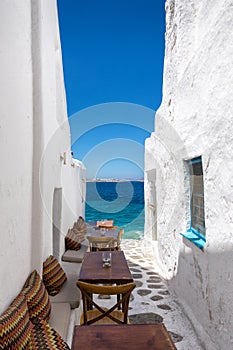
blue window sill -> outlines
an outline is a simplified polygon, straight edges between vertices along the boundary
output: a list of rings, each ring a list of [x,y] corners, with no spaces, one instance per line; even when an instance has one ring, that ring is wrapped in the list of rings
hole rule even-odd
[[[203,249],[206,243],[206,239],[205,236],[204,236],[193,229],[191,228],[185,233],[181,233],[181,235],[185,237],[187,239],[194,243],[195,245],[201,249]]]

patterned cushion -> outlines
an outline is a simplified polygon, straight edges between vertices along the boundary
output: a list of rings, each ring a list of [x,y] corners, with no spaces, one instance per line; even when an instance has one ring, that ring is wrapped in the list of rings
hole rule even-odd
[[[39,350],[56,349],[69,350],[69,346],[66,343],[56,331],[46,322],[42,320],[41,320],[34,324],[34,325],[32,333],[32,341],[33,349],[35,350]]]
[[[46,288],[49,294],[53,296],[59,293],[63,285],[67,279],[66,275],[64,271],[59,263],[56,258],[51,255],[50,255],[43,264],[43,281]]]
[[[13,350],[32,349],[31,344],[31,338],[32,324],[29,319],[29,315],[26,300],[24,294],[19,294],[14,300],[7,310],[0,316],[0,349]]]
[[[86,223],[85,222],[82,216],[78,216],[80,217],[78,219],[76,223],[75,221],[73,228],[79,232],[80,234],[85,235],[85,234],[87,231]]]
[[[85,234],[81,232],[74,228],[72,230],[76,236],[77,237],[78,237],[80,243],[84,241],[85,239]]]
[[[73,230],[69,229],[67,235],[65,237],[65,246],[66,250],[78,250],[82,247],[81,246],[80,240],[81,242],[80,236],[76,234]]]
[[[51,312],[51,306],[49,296],[47,291],[39,275],[35,269],[29,276],[25,283],[24,287],[22,291],[26,298],[28,306],[29,312],[29,316],[32,322],[35,323],[37,319],[38,318],[43,319],[47,321],[49,320]]]

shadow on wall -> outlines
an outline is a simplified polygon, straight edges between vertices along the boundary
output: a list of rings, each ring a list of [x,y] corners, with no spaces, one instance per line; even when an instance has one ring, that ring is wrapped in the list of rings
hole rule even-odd
[[[62,188],[56,188],[54,189],[53,198],[53,247],[53,256],[58,260],[59,260],[60,254],[60,246],[61,226],[62,206]]]
[[[205,349],[215,349],[228,350],[232,348],[233,338],[232,332],[233,324],[233,252],[228,249],[222,249],[222,252],[211,251],[210,249],[203,251],[183,237],[184,251],[180,253],[178,261],[178,266],[176,275],[168,282],[171,287],[175,292],[179,299],[187,314],[193,322],[197,332],[205,344]]]

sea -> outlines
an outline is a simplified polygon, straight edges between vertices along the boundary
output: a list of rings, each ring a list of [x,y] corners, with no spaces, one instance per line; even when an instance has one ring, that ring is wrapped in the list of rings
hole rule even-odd
[[[87,182],[87,186],[85,214],[85,218],[87,222],[91,222],[100,220],[113,219],[114,221],[114,225],[124,229],[124,239],[135,239],[140,240],[143,238],[144,230],[144,181],[124,181],[114,182],[106,181],[108,182],[101,181],[99,182]]]

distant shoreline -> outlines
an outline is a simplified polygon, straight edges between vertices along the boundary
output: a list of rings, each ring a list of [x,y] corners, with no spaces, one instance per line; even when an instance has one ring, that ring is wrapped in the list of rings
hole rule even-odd
[[[144,182],[144,179],[86,179],[85,182],[133,182],[131,181],[136,182]]]

